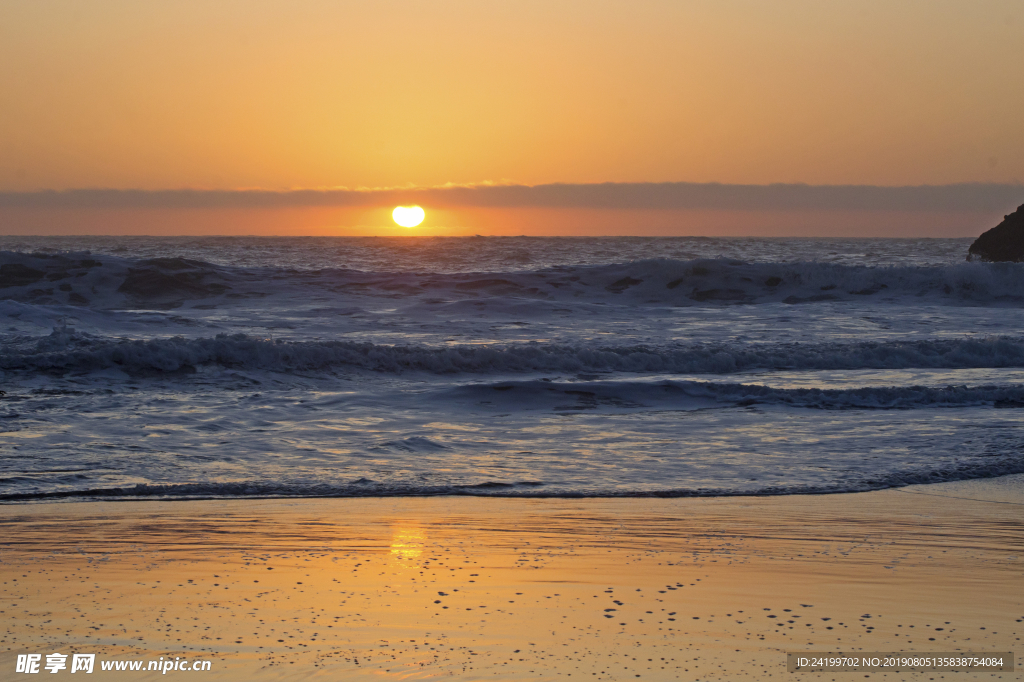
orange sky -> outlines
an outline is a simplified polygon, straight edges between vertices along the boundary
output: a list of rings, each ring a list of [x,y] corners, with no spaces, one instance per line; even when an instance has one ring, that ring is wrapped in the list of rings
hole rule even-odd
[[[896,185],[1024,182],[1024,58],[1024,8],[1018,0],[926,1],[715,0],[374,1],[218,0],[142,3],[124,0],[5,0],[0,6],[0,193],[73,188],[210,189],[373,188],[485,183],[713,182]],[[278,233],[352,233],[386,227],[391,219],[366,211],[299,210],[274,228],[270,212],[206,212],[186,225],[181,212],[124,210],[105,217],[106,231],[180,231],[244,232],[247,224]],[[454,210],[442,224],[427,208],[430,230],[557,233],[560,225],[598,223],[619,234],[645,224],[689,234],[743,226],[685,210],[672,216],[565,213],[538,208]],[[70,231],[67,212],[0,208],[0,232]],[[776,215],[742,216],[747,225],[784,232]],[[959,224],[982,223],[1009,207],[999,206]],[[97,219],[83,214],[79,227]]]

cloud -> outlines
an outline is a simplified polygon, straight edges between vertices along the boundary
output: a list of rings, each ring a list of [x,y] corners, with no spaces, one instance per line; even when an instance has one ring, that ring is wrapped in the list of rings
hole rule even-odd
[[[648,210],[653,209],[787,210],[945,211],[1008,212],[1024,201],[1024,185],[971,183],[944,185],[889,187],[862,185],[816,185],[794,184],[744,185],[709,183],[601,183],[595,184],[479,185],[397,189],[310,189],[281,191],[259,190],[132,190],[98,189],[0,193],[0,207],[47,208],[175,209],[303,207],[371,207],[413,203],[435,208],[483,207],[510,207]]]

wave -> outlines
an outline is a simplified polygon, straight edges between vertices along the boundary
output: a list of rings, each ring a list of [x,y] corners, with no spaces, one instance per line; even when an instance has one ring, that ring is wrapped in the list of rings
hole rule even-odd
[[[752,370],[836,370],[932,368],[958,369],[1024,367],[1024,337],[1001,337],[840,343],[781,343],[753,345],[701,344],[668,347],[563,345],[535,343],[496,345],[454,345],[439,347],[420,345],[385,345],[366,342],[269,340],[241,334],[220,334],[214,337],[131,340],[96,337],[62,326],[44,338],[30,337],[6,342],[0,353],[0,369],[38,371],[90,371],[115,368],[131,373],[190,371],[202,366],[268,370],[283,372],[341,369],[366,370],[389,373],[420,371],[442,374],[474,373],[575,372],[606,372],[724,374]]]
[[[646,303],[699,304],[749,304],[772,303],[798,304],[885,299],[929,298],[949,303],[988,304],[1012,304],[1024,301],[1024,265],[1013,263],[965,263],[943,266],[856,266],[814,262],[776,263],[751,263],[727,259],[708,259],[688,261],[654,259],[619,265],[576,268],[574,274],[592,280],[604,297],[627,296]]]
[[[530,381],[464,385],[448,391],[451,396],[491,404],[502,409],[513,406],[519,409],[552,407],[559,411],[625,408],[697,409],[715,406],[781,405],[817,409],[910,409],[928,407],[962,407],[993,406],[1001,408],[1024,408],[1024,386],[954,386],[938,387],[916,386],[866,387],[835,389],[809,388],[779,388],[753,384],[663,380],[654,382],[632,381],[598,381],[576,382]]]
[[[108,255],[70,254],[31,254],[0,251],[0,289],[6,299],[43,305],[63,305],[97,308],[172,308],[193,300],[215,301],[221,306],[272,295],[308,296],[310,287],[335,298],[375,296],[390,298],[440,297],[458,299],[490,297],[651,305],[722,305],[771,303],[804,304],[875,299],[929,298],[951,304],[987,305],[1018,304],[1024,300],[1024,263],[964,263],[942,266],[859,266],[816,262],[754,263],[724,258],[691,260],[651,259],[608,265],[560,266],[527,271],[454,273],[410,272],[369,272],[337,268],[308,271],[283,268],[223,266],[182,258],[126,259]]]
[[[1024,473],[1024,459],[1013,453],[935,468],[920,467],[818,483],[764,485],[756,482],[739,483],[734,486],[712,487],[677,487],[640,484],[629,489],[548,485],[541,481],[521,481],[517,482],[487,481],[479,483],[442,485],[376,481],[364,478],[344,483],[323,483],[246,481],[196,483],[152,483],[121,487],[70,489],[55,491],[0,494],[0,503],[18,503],[59,499],[179,499],[361,497],[456,496],[533,498],[655,498],[765,496],[862,492],[915,485],[985,478]]]

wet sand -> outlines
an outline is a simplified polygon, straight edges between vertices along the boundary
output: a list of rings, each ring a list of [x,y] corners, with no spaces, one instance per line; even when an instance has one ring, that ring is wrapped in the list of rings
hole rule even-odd
[[[854,679],[848,673],[786,673],[786,651],[1024,652],[1024,475],[848,495],[694,499],[548,500],[460,498],[321,499],[33,504],[0,506],[0,615],[5,625],[0,641],[0,671],[13,678],[18,653],[97,653],[95,679],[156,679],[193,673],[101,672],[102,660],[211,660],[201,679],[587,679],[598,680]],[[1015,673],[871,673],[869,677],[891,679],[1022,679]]]

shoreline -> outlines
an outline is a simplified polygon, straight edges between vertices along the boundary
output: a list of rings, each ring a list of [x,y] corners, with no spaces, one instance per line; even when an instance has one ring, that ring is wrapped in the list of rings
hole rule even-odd
[[[498,498],[494,497],[332,498],[37,503],[0,506],[0,602],[9,626],[0,644],[0,670],[12,670],[17,653],[96,653],[98,658],[197,657],[212,661],[211,679],[392,679],[565,679],[733,679],[783,674],[787,651],[1020,651],[1024,602],[1019,587],[1024,570],[1024,475],[858,493],[716,498]],[[911,673],[894,679],[992,679],[993,673]],[[811,679],[834,679],[834,673],[800,673]]]
[[[989,481],[1024,481],[1024,473],[1015,472],[982,477],[924,483],[912,483],[857,490],[826,490],[763,492],[726,492],[716,490],[701,492],[674,492],[670,491],[592,494],[568,494],[536,492],[526,493],[480,493],[452,491],[436,492],[415,492],[386,494],[298,495],[262,494],[221,496],[200,494],[194,496],[162,497],[158,495],[118,495],[123,489],[106,489],[81,492],[53,493],[0,496],[0,508],[6,506],[92,503],[201,502],[316,500],[460,499],[535,500],[647,500],[768,498],[826,496],[860,494],[888,491],[914,492],[935,486],[956,487],[971,486],[974,482]],[[1024,505],[1024,491],[1018,491],[1020,498],[1020,503]]]

